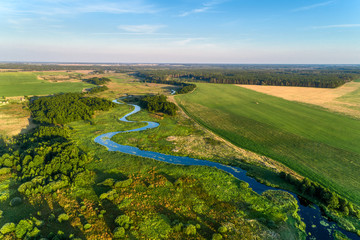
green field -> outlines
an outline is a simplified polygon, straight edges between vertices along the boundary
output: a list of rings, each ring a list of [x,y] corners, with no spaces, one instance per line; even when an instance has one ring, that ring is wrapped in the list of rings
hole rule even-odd
[[[42,95],[58,93],[63,92],[80,92],[84,88],[90,87],[94,85],[87,84],[80,82],[51,82],[37,79],[37,75],[44,75],[43,73],[27,72],[13,72],[9,73],[5,72],[0,74],[0,96],[8,97],[30,95]],[[67,73],[60,72],[62,73],[50,73],[53,74],[63,75]]]
[[[190,94],[176,96],[176,98],[186,112],[200,123],[231,142],[241,147],[270,157],[283,163],[303,175],[326,186],[360,205],[360,122],[345,116],[328,112],[319,108],[288,101],[232,85],[197,84],[197,90]]]

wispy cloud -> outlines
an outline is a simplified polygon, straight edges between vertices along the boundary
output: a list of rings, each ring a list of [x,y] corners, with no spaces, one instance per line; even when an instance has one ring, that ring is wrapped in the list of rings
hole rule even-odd
[[[184,17],[193,14],[206,12],[212,9],[217,5],[222,4],[220,3],[226,2],[223,0],[214,0],[209,2],[203,3],[201,7],[190,10],[182,13],[177,16]]]
[[[203,41],[208,39],[205,38],[188,38],[179,40],[173,42],[173,44],[180,46],[184,46],[197,41]]]
[[[20,0],[9,4],[4,4],[0,3],[0,14],[9,14],[13,15],[18,14],[39,16],[62,15],[76,14],[89,13],[103,13],[118,14],[131,13],[136,14],[151,13],[155,13],[159,11],[154,5],[148,4],[141,0],[127,1],[120,1],[105,0],[101,1],[99,0],[89,1],[81,0],[77,1],[69,0],[36,0],[30,4],[30,3],[24,0]]]
[[[323,2],[311,5],[309,5],[298,8],[291,10],[294,12],[305,11],[310,10],[316,8],[323,7],[331,4],[335,2],[335,0],[330,1],[324,2]]]
[[[311,28],[316,29],[324,29],[339,28],[359,28],[360,26],[360,24],[339,24],[337,25],[332,25],[318,26],[314,26]]]
[[[165,25],[149,25],[145,24],[143,25],[122,25],[118,26],[119,29],[125,31],[129,33],[140,34],[152,34],[156,33],[159,29],[166,27]]]

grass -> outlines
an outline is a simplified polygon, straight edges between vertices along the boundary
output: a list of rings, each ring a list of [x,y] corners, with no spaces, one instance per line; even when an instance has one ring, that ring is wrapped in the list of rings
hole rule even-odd
[[[360,205],[360,174],[360,126],[359,121],[345,116],[328,112],[308,105],[292,102],[231,85],[197,84],[199,88],[193,93],[179,96],[175,98],[190,116],[206,127],[238,146],[270,157],[283,163],[303,175],[328,187]]]
[[[201,227],[197,229],[199,239],[210,239],[213,233],[216,233],[218,228],[224,224],[232,230],[225,234],[229,237],[237,237],[252,238],[265,230],[262,224],[269,224],[278,217],[287,215],[287,224],[281,224],[280,228],[269,230],[292,235],[293,239],[302,238],[299,230],[294,227],[295,223],[300,224],[292,215],[294,210],[285,209],[277,210],[273,207],[278,203],[253,193],[246,184],[221,171],[208,167],[172,165],[148,159],[115,152],[108,152],[105,148],[93,142],[94,137],[106,132],[130,129],[141,126],[143,123],[124,123],[116,120],[132,109],[125,105],[120,105],[106,113],[101,113],[89,122],[81,121],[68,124],[74,131],[73,138],[84,151],[92,153],[97,160],[92,162],[88,167],[96,172],[96,182],[99,183],[108,178],[119,180],[130,178],[134,181],[129,187],[115,190],[119,197],[111,198],[111,203],[103,204],[104,208],[108,204],[119,207],[119,211],[109,211],[113,214],[124,214],[132,218],[134,228],[125,232],[134,236],[145,236],[149,238],[158,238],[162,235],[182,239],[187,238],[183,230],[178,231],[178,224],[185,226],[190,223]],[[134,145],[149,150],[170,153],[174,147],[172,142],[166,142],[165,139],[170,136],[177,136],[182,137],[202,135],[200,131],[191,127],[190,121],[179,117],[172,118],[166,117],[162,119],[157,116],[143,111],[129,118],[130,120],[143,121],[156,121],[162,123],[159,128],[137,133],[133,136],[129,133],[121,134],[113,139],[123,144]],[[113,194],[112,188],[94,185],[94,190],[98,196],[107,192]],[[211,144],[218,145],[218,141]],[[154,227],[148,227],[149,223]]]
[[[43,80],[37,79],[38,75],[44,75],[44,73],[28,72],[10,72],[12,73],[4,72],[0,72],[0,96],[11,97],[15,96],[34,95],[44,95],[57,93],[64,92],[80,92],[84,88],[94,86],[81,82],[63,82],[53,83]],[[58,75],[63,75],[66,74],[62,72]]]

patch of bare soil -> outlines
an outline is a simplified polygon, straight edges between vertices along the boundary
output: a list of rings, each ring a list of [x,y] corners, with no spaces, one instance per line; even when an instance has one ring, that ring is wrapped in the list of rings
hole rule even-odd
[[[331,111],[342,113],[353,117],[360,118],[360,107],[359,103],[345,102],[340,99],[345,95],[353,92],[360,89],[360,83],[356,82],[345,83],[343,86],[334,89],[330,88],[322,88],[300,87],[276,86],[252,85],[238,85],[238,86],[259,92],[278,97],[288,100],[292,101],[296,101],[320,106],[328,109]]]

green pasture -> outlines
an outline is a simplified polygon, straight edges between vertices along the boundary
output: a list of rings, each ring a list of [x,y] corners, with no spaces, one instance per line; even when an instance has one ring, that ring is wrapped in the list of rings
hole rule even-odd
[[[303,175],[326,186],[360,205],[360,125],[359,121],[342,115],[331,113],[316,107],[289,101],[232,85],[208,84],[198,84],[197,90],[190,94],[180,95],[175,98],[188,114],[204,126],[240,147],[268,156],[283,163]]]
[[[15,96],[34,95],[42,95],[58,93],[63,92],[79,92],[83,89],[94,85],[87,84],[80,82],[51,82],[37,79],[37,75],[43,75],[46,73],[26,72],[4,72],[0,74],[0,96],[9,97]],[[59,75],[64,75],[64,72],[60,72]],[[50,74],[55,74],[54,72]]]

